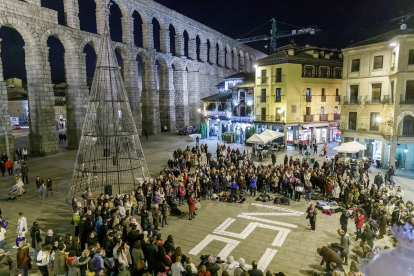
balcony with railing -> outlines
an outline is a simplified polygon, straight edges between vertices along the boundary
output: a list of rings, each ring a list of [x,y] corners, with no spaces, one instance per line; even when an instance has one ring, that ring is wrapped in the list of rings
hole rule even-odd
[[[285,80],[286,76],[284,75],[274,75],[276,76],[272,76],[272,82],[276,83],[280,83],[285,82]]]
[[[334,120],[340,120],[340,114],[334,114]]]
[[[381,101],[382,104],[393,104],[394,102],[394,97],[393,97],[390,95],[383,95]]]
[[[304,122],[313,122],[314,115],[304,115]]]
[[[319,117],[319,121],[328,121],[328,119],[329,115],[327,114],[320,114]]]
[[[401,95],[400,104],[414,104],[414,93],[409,93],[411,94],[403,94]]]
[[[269,96],[257,96],[257,101],[260,103],[266,103]]]
[[[202,114],[203,116],[216,117],[227,117],[230,113],[226,111],[218,111],[214,110],[212,111],[203,111]]]
[[[254,119],[255,121],[260,122],[282,122],[282,116],[280,115],[256,115]]]
[[[321,96],[321,102],[326,102],[326,96],[322,95]]]
[[[340,95],[335,95],[335,102],[340,102]]]
[[[362,97],[360,96],[344,96],[343,99],[343,105],[349,105],[356,104],[360,105],[362,102]]]
[[[263,77],[258,77],[259,83],[259,85],[264,85],[268,84],[268,82],[270,78],[271,77],[265,76],[261,76]]]
[[[369,130],[372,131],[379,131],[379,125],[374,124],[370,124],[370,126]]]
[[[364,99],[364,104],[380,104],[381,102],[381,97],[379,96],[374,96],[368,97],[370,96],[365,96]]]
[[[282,102],[283,99],[281,98],[285,96],[286,95],[273,95],[271,96],[272,98],[272,102]]]
[[[306,101],[307,102],[312,102],[312,96],[310,95],[305,95]]]
[[[254,118],[253,116],[232,116],[231,119],[232,122],[242,122],[249,123],[253,122]]]
[[[357,129],[357,122],[356,118],[354,121],[354,119],[350,119],[348,122],[348,128],[346,129],[351,130],[352,130],[356,131]]]

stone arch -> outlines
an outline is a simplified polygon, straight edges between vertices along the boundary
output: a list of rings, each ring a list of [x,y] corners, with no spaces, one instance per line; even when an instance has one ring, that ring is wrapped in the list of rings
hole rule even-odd
[[[86,45],[89,44],[93,47],[97,55],[100,53],[98,53],[99,51],[100,40],[98,37],[92,36],[87,36],[83,38],[79,46],[78,51],[80,53],[82,53]]]
[[[62,43],[65,49],[65,52],[68,53],[74,54],[76,52],[76,48],[77,40],[73,38],[72,37],[69,33],[60,28],[51,28],[44,32],[41,37],[40,46],[43,47],[47,47],[47,41],[50,36],[54,36],[58,38]]]
[[[404,117],[409,116],[410,116],[414,117],[414,113],[410,111],[406,111],[402,112],[397,118],[396,125],[396,129],[398,132],[399,126],[401,122],[404,118]]]
[[[142,9],[134,7],[134,8],[131,9],[129,13],[129,16],[132,16],[134,12],[137,12],[141,18],[142,21],[145,25],[145,23],[149,23],[150,21],[149,22],[149,17],[147,13],[142,10]]]
[[[0,17],[0,27],[4,26],[7,27],[14,29],[19,32],[25,42],[25,45],[30,46],[38,46],[40,40],[38,35],[34,29],[30,28],[28,23],[25,22],[20,19],[19,19],[12,17]]]
[[[245,64],[244,68],[246,72],[250,72],[251,70],[251,66],[250,57],[248,52],[246,52],[245,55]]]

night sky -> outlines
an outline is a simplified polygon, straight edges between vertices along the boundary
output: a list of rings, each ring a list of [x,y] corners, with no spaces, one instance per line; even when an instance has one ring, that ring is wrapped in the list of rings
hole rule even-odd
[[[233,38],[238,38],[253,30],[274,18],[279,21],[288,23],[294,26],[278,24],[279,30],[286,31],[302,27],[317,25],[322,31],[312,35],[296,36],[293,41],[299,45],[307,44],[324,47],[341,49],[351,44],[398,28],[400,24],[394,23],[389,23],[389,20],[414,11],[413,1],[405,0],[335,0],[306,1],[302,0],[293,1],[283,0],[256,0],[252,1],[240,0],[155,0],[159,3]],[[2,58],[5,79],[15,77],[26,80],[26,74],[24,66],[24,42],[18,32],[3,26],[0,31]],[[64,49],[58,38],[50,38],[48,42],[50,49],[50,62],[52,69],[52,83],[58,83],[65,81],[63,61]],[[96,23],[94,15],[95,11],[95,0],[79,0],[80,9],[79,13],[81,29],[96,33]],[[121,13],[117,5],[112,5],[111,10],[110,22],[112,39],[119,42],[122,38],[121,23]],[[64,24],[63,0],[42,0],[42,6],[58,11],[58,18],[59,24]],[[86,47],[84,52],[87,53],[87,69],[88,79],[93,77],[95,60],[93,47]],[[251,36],[269,34],[271,26],[269,23],[246,36]],[[263,47],[270,42],[266,41],[247,44],[267,54],[270,48]],[[135,31],[135,45],[142,46],[141,31]],[[286,45],[292,40],[288,38],[278,40],[278,46]],[[142,23],[138,15],[134,14],[136,28]],[[407,23],[409,28],[414,28],[414,19],[411,18]],[[155,29],[160,29],[155,22]],[[156,43],[156,49],[160,45]]]

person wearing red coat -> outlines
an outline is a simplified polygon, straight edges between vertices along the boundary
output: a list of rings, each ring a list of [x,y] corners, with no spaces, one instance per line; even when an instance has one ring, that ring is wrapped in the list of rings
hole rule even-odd
[[[13,175],[13,160],[12,162],[9,158],[8,161],[5,162],[5,167],[8,171],[9,175]]]
[[[192,220],[196,214],[195,215],[196,206],[195,208],[196,202],[196,200],[194,196],[194,193],[190,193],[192,194],[187,198],[187,203],[189,207],[189,220]]]
[[[332,183],[329,181],[327,181],[325,185],[325,189],[327,196],[327,200],[329,201],[331,199],[332,195],[333,188],[334,188]]]
[[[355,221],[357,230],[357,234],[356,239],[357,240],[360,238],[361,234],[361,230],[363,227],[364,222],[365,218],[362,212],[364,211],[360,210],[359,209],[357,216],[355,217]]]

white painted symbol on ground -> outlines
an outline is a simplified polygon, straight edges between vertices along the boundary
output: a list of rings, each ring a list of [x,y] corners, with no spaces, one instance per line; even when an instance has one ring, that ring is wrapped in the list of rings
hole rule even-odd
[[[189,254],[193,255],[197,255],[211,242],[215,240],[223,242],[227,243],[226,244],[222,251],[216,256],[220,257],[222,260],[226,260],[225,259],[240,242],[240,241],[235,240],[228,238],[223,237],[209,234],[197,245],[190,251],[189,250]]]
[[[218,227],[212,232],[215,234],[219,234],[225,236],[229,236],[233,238],[245,239],[254,231],[256,227],[258,227],[275,230],[280,232],[276,235],[276,236],[272,244],[272,246],[276,246],[281,247],[287,235],[291,230],[279,227],[266,225],[261,223],[251,222],[241,233],[237,233],[226,231],[226,230],[236,219],[227,218],[219,227]]]
[[[245,240],[257,227],[269,229],[278,231],[271,245],[274,246],[281,247],[283,244],[287,236],[291,231],[290,229],[255,222],[251,222],[241,233],[235,233],[226,230],[237,219],[228,218],[212,232],[215,234],[223,235],[222,236],[209,234],[188,253],[192,255],[197,255],[214,240],[227,243],[217,256],[223,260],[227,258],[233,250],[240,242],[236,240],[224,237],[221,237],[226,236]],[[241,218],[268,223],[269,224],[280,225],[292,228],[297,228],[297,225],[256,217],[257,216],[299,216],[305,213],[281,207],[252,203],[251,205],[285,212],[287,213],[278,213],[274,212],[266,213],[261,212],[251,213],[242,213],[237,216]],[[264,272],[278,251],[275,249],[267,248],[258,263],[258,268]],[[251,268],[251,265],[246,267]]]

